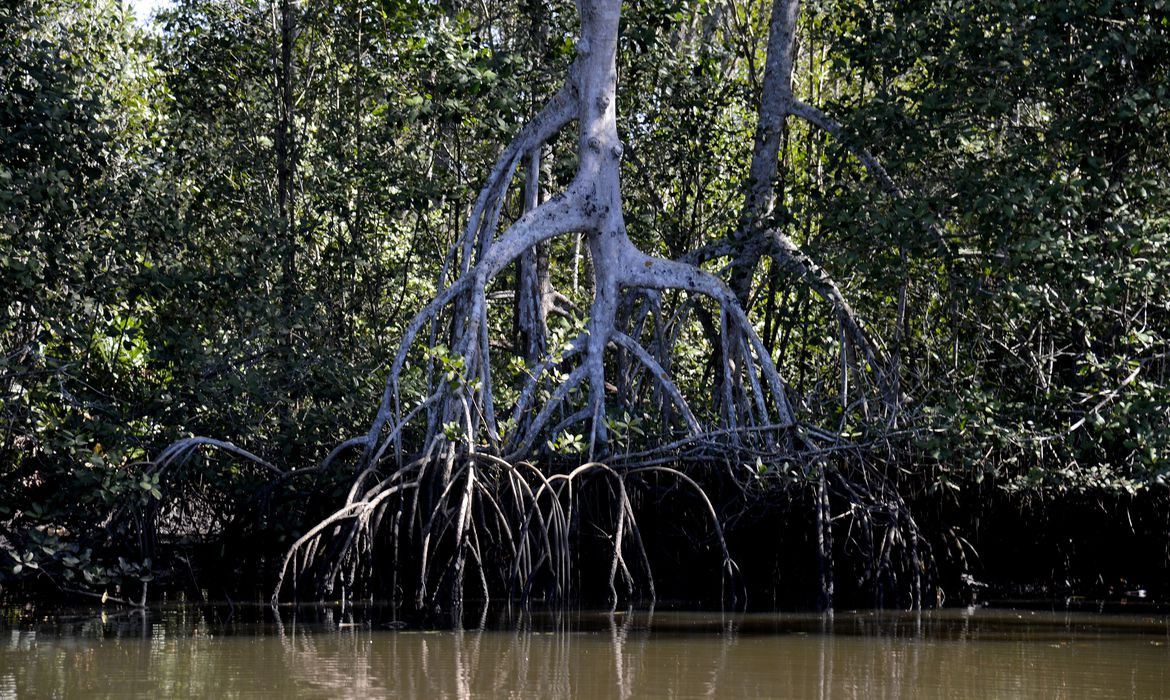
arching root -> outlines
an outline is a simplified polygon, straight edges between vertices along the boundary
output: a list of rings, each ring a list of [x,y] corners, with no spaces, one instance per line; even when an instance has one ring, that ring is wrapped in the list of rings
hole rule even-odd
[[[563,602],[573,598],[578,555],[573,547],[587,528],[604,530],[609,540],[609,565],[605,581],[611,604],[640,597],[653,602],[656,592],[649,557],[643,545],[630,492],[652,474],[670,477],[691,491],[712,528],[725,573],[735,570],[715,508],[699,484],[685,473],[668,467],[648,466],[620,471],[599,462],[586,463],[565,473],[546,474],[528,462],[510,463],[495,456],[449,452],[434,459],[413,461],[367,487],[362,484],[374,478],[372,471],[357,478],[345,505],[297,539],[284,558],[271,601],[276,605],[287,587],[295,597],[330,595],[340,586],[343,601],[358,589],[375,590],[387,568],[393,568],[396,582],[412,589],[414,604],[421,609],[448,606],[460,612],[467,594],[465,579],[469,566],[475,570],[479,600],[484,604],[493,599]],[[588,495],[601,487],[603,519],[583,513],[586,501],[592,514],[600,502]],[[394,553],[392,562],[376,553],[384,547]]]
[[[500,154],[477,198],[465,229],[442,263],[436,296],[408,323],[388,373],[379,407],[366,435],[342,443],[316,468],[287,473],[241,449],[211,441],[177,444],[159,456],[165,465],[198,446],[214,446],[271,472],[276,483],[297,474],[326,470],[361,448],[352,465],[354,480],[344,505],[296,540],[285,556],[272,600],[279,601],[287,579],[321,596],[340,588],[343,599],[371,581],[375,570],[389,573],[395,599],[410,589],[416,606],[462,605],[466,578],[473,573],[483,597],[565,600],[571,595],[574,537],[581,539],[581,491],[603,484],[609,491],[607,521],[596,524],[612,539],[608,584],[611,600],[633,596],[641,583],[654,596],[653,582],[629,491],[649,473],[672,478],[695,493],[712,521],[728,576],[736,574],[715,508],[698,482],[668,463],[706,454],[732,465],[751,460],[803,459],[815,451],[816,429],[798,423],[783,378],[735,292],[694,260],[667,260],[641,252],[626,234],[619,171],[623,150],[616,124],[616,56],[621,0],[581,0],[579,49],[564,86]],[[489,340],[490,286],[512,265],[552,238],[577,234],[587,244],[593,276],[585,326],[570,343],[530,362],[528,376],[510,397]],[[542,145],[575,119],[578,129],[578,166],[572,181],[560,192],[537,204],[538,155]],[[833,281],[779,240],[777,250],[800,263],[799,273],[833,304],[847,336],[885,385],[879,347],[867,337]],[[824,535],[831,535],[833,493],[879,511],[892,501],[885,488],[822,470],[817,501]],[[681,380],[676,356],[687,341],[692,313],[700,320],[709,371],[699,382]],[[530,462],[579,425],[583,433],[573,443],[583,466],[555,474]],[[499,232],[501,214],[518,167],[527,157],[529,170],[525,214]],[[664,445],[631,438],[641,417],[656,421]],[[664,305],[667,296],[682,302],[673,311]],[[833,544],[827,540],[821,551],[831,557]]]

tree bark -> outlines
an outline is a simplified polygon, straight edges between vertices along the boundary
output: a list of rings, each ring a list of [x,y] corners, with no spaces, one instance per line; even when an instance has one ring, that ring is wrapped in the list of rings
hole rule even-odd
[[[737,248],[748,249],[747,242],[761,230],[767,227],[774,207],[779,148],[791,108],[792,98],[793,57],[796,25],[799,9],[797,0],[774,0],[770,24],[767,51],[754,146],[745,195],[745,202],[740,217],[738,229],[732,237]],[[730,284],[741,305],[748,305],[755,270],[761,254],[757,253],[737,256],[733,262]]]
[[[526,454],[553,414],[569,402],[574,388],[587,386],[585,406],[575,411],[558,428],[587,420],[590,457],[607,452],[609,437],[606,422],[606,349],[612,344],[624,348],[654,376],[661,389],[658,395],[677,404],[682,394],[649,353],[636,350],[636,340],[620,333],[615,316],[624,289],[677,290],[710,298],[719,305],[722,333],[721,362],[725,386],[717,403],[724,431],[736,443],[743,428],[782,430],[795,424],[782,379],[730,287],[695,265],[648,256],[635,247],[626,233],[621,192],[620,165],[623,149],[616,123],[617,47],[621,0],[578,0],[581,34],[566,85],[502,153],[477,201],[461,244],[464,266],[458,280],[442,292],[410,324],[395,359],[379,413],[366,439],[367,454],[377,458],[387,445],[376,446],[383,427],[393,419],[395,436],[402,420],[398,402],[398,381],[410,346],[422,327],[451,305],[452,351],[465,360],[466,378],[456,386],[439,382],[427,434],[440,435],[437,422],[462,421],[466,448],[473,450],[483,427],[490,446],[516,459]],[[526,403],[533,395],[531,383],[513,414],[524,417],[527,425],[503,446],[497,431],[491,379],[485,290],[488,282],[514,260],[521,259],[521,276],[531,278],[524,256],[547,239],[580,231],[590,252],[593,281],[593,297],[584,334],[574,344],[581,361],[530,421]],[[566,190],[533,207],[497,238],[494,233],[504,195],[519,162],[573,118],[578,122],[578,169]],[[755,405],[751,419],[739,416],[740,408]],[[683,404],[674,415],[692,418],[694,414]],[[525,302],[534,324],[537,315],[531,298]],[[701,427],[688,418],[686,427],[693,432]],[[529,191],[529,204],[537,198]]]
[[[754,147],[743,209],[738,227],[727,242],[718,242],[687,257],[689,261],[698,263],[709,257],[732,254],[730,284],[739,303],[747,310],[751,297],[751,288],[761,255],[770,255],[778,269],[798,277],[831,305],[846,340],[876,374],[878,387],[888,408],[895,411],[899,398],[894,368],[865,330],[842,292],[830,275],[803,252],[795,242],[771,221],[776,197],[775,188],[780,143],[789,116],[795,116],[837,138],[843,138],[843,128],[818,109],[795,98],[792,91],[796,28],[800,9],[799,0],[773,0],[763,85]],[[901,198],[902,194],[877,159],[866,150],[847,142],[847,146],[892,197]]]
[[[547,319],[552,293],[548,272],[547,243],[526,250],[520,257],[518,264],[515,315],[517,349],[530,367],[542,359],[546,351]],[[530,212],[539,206],[540,190],[540,145],[529,151],[525,158],[524,213]]]

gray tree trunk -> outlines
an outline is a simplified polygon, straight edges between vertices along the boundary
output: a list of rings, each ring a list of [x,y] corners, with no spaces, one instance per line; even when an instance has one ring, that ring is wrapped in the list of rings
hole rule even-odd
[[[728,241],[717,242],[687,256],[687,260],[696,263],[722,255],[733,255],[730,283],[737,299],[745,308],[749,302],[753,280],[761,257],[768,254],[781,271],[797,276],[832,306],[846,343],[874,373],[878,389],[891,416],[896,412],[899,400],[896,370],[866,331],[837,284],[827,272],[802,252],[792,239],[771,222],[776,196],[774,187],[779,159],[779,147],[789,115],[797,117],[837,138],[844,138],[843,127],[818,109],[797,99],[792,92],[796,30],[800,9],[799,0],[773,0],[762,92],[753,154],[739,226]],[[846,140],[846,145],[891,196],[900,199],[903,195],[877,159],[865,150]],[[848,395],[848,359],[842,366],[842,392]],[[861,405],[867,406],[863,395]]]
[[[486,447],[517,458],[528,453],[553,416],[567,408],[574,390],[587,387],[585,404],[555,426],[559,430],[580,422],[588,423],[590,455],[606,452],[609,438],[606,422],[606,351],[611,345],[628,351],[644,368],[693,436],[716,427],[736,441],[743,430],[781,430],[795,424],[782,379],[730,287],[695,265],[648,256],[633,245],[625,231],[619,167],[623,151],[616,120],[616,53],[622,1],[618,0],[578,0],[581,34],[566,84],[502,153],[478,198],[461,243],[462,274],[411,321],[396,357],[378,415],[366,440],[368,453],[376,459],[392,444],[397,447],[403,421],[398,398],[399,379],[410,347],[422,327],[450,307],[454,331],[451,348],[464,362],[465,378],[456,386],[442,381],[429,400],[446,408],[428,410],[428,434],[439,436],[438,423],[460,422],[466,448],[474,451],[486,439]],[[551,362],[541,363],[513,410],[514,434],[507,440],[501,439],[491,384],[485,288],[511,261],[521,258],[521,274],[531,284],[531,263],[523,258],[545,240],[577,232],[583,235],[591,256],[594,293],[585,330],[568,351],[580,361],[539,410],[534,406],[535,384]],[[623,290],[676,290],[710,298],[719,305],[723,332],[721,350],[723,386],[719,399],[721,426],[701,426],[678,388],[649,351],[617,328],[616,312]],[[578,124],[578,170],[566,189],[532,208],[500,235],[495,234],[505,192],[521,160],[575,118]],[[525,305],[526,324],[535,330],[540,318],[533,293]],[[378,442],[386,425],[392,425],[390,436]]]
[[[547,316],[551,306],[552,291],[548,273],[547,244],[541,244],[523,252],[518,262],[515,315],[517,350],[529,366],[537,364],[546,354]],[[524,213],[531,211],[539,207],[540,189],[540,146],[530,151],[526,156],[525,171]]]

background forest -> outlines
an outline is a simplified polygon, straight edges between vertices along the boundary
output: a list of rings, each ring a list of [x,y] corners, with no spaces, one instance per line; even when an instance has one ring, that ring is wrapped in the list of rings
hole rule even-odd
[[[6,590],[138,594],[137,582],[233,591],[270,583],[274,561],[227,557],[245,546],[275,558],[344,494],[350,474],[325,472],[295,483],[223,457],[200,455],[169,482],[141,465],[177,438],[204,434],[244,447],[276,465],[311,465],[370,422],[404,326],[435,293],[439,265],[464,228],[477,192],[501,149],[557,88],[574,54],[577,16],[571,3],[527,0],[178,0],[152,23],[140,23],[113,0],[8,0],[0,13],[0,585]],[[837,369],[844,356],[831,308],[797,278],[764,262],[747,312],[801,407],[837,433],[880,453],[935,542],[934,557],[955,562],[952,579],[977,570],[979,521],[1006,512],[1035,526],[1032,541],[1071,543],[1077,513],[1091,513],[1135,538],[1122,552],[1143,551],[1165,578],[1170,538],[1166,493],[1170,463],[1170,10],[1162,0],[979,1],[819,0],[801,6],[792,91],[840,119],[848,138],[835,139],[794,119],[784,129],[771,222],[831,274],[899,370],[903,414],[879,431],[843,407]],[[617,106],[627,226],[640,249],[674,260],[734,231],[742,207],[761,91],[771,3],[758,0],[629,0],[623,9]],[[549,275],[561,296],[549,333],[562,339],[580,325],[591,277],[589,251],[571,238],[555,239]],[[141,510],[182,496],[170,514],[200,519],[201,533],[159,527],[170,549],[142,544]],[[783,464],[757,463],[760,502],[786,500],[803,477]],[[570,137],[547,146],[544,178],[565,184],[577,162]],[[703,362],[682,360],[674,374],[681,387],[700,395],[713,379]],[[892,197],[853,154],[853,145],[875,154],[905,196]],[[492,321],[500,359],[523,342],[509,318]],[[551,438],[546,452],[568,458],[582,451],[577,435]],[[759,515],[741,540],[741,559],[760,548]],[[645,441],[640,416],[624,415],[623,429]],[[506,217],[520,216],[520,196],[505,201]],[[1054,569],[1016,573],[1053,582]],[[1056,559],[1071,560],[1077,544],[1062,544]],[[197,562],[228,561],[207,574]]]

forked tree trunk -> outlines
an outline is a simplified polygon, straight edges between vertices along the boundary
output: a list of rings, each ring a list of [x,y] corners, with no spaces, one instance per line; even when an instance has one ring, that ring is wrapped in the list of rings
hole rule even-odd
[[[798,4],[795,0],[774,0],[770,24],[766,59],[754,145],[747,183],[744,206],[733,241],[742,250],[758,248],[749,242],[766,229],[772,215],[776,196],[774,185],[777,175],[779,149],[792,99],[793,60]],[[760,252],[738,255],[733,262],[730,284],[741,304],[747,305]]]
[[[174,444],[151,465],[159,473],[204,446],[213,446],[277,472],[277,481],[328,468],[341,454],[360,449],[355,478],[343,506],[300,537],[286,553],[272,601],[278,602],[285,572],[296,578],[316,565],[323,592],[352,585],[360,563],[371,556],[380,527],[393,545],[392,564],[397,565],[400,547],[413,547],[419,607],[446,586],[457,610],[462,603],[465,569],[478,571],[484,601],[490,594],[488,553],[504,558],[501,579],[527,593],[537,571],[547,570],[556,596],[565,595],[571,580],[570,529],[579,526],[580,511],[574,512],[574,480],[605,478],[615,506],[609,586],[616,605],[618,572],[634,591],[622,538],[635,541],[654,589],[625,484],[653,474],[675,480],[696,494],[719,542],[725,576],[735,572],[715,508],[697,481],[669,464],[681,459],[679,446],[701,444],[707,464],[725,462],[736,479],[759,478],[755,465],[743,473],[741,456],[802,463],[809,478],[817,441],[836,442],[836,436],[796,420],[780,376],[734,290],[695,261],[737,254],[738,275],[755,268],[755,256],[770,254],[832,303],[844,329],[880,376],[882,362],[834,284],[778,231],[764,227],[771,204],[778,130],[789,113],[840,130],[790,94],[791,50],[797,0],[777,0],[769,47],[768,83],[774,91],[764,96],[747,208],[739,234],[685,260],[667,260],[642,253],[629,239],[624,222],[620,172],[623,150],[616,124],[616,55],[622,0],[578,0],[581,34],[565,85],[501,153],[476,201],[465,230],[444,261],[437,295],[409,322],[395,356],[377,415],[367,434],[342,443],[315,469],[284,472],[235,446],[194,439]],[[866,528],[877,528],[872,513],[890,514],[886,537],[909,552],[919,601],[917,530],[886,476],[869,470],[855,480],[834,467],[820,466],[814,512],[826,605],[832,597],[832,494],[851,504],[846,512]],[[593,294],[585,330],[567,347],[541,349],[543,302],[538,252],[554,236],[582,234],[592,256]],[[520,261],[520,303],[530,373],[504,420],[497,415],[486,296],[487,285],[514,262]],[[611,443],[607,421],[607,372],[617,363],[605,361],[610,351],[634,367],[651,391],[633,391],[615,401],[640,403],[670,418],[687,436],[643,452],[621,452]],[[720,376],[705,411],[696,411],[667,368],[688,312],[704,301],[717,308],[706,334]],[[541,202],[536,189],[537,155],[545,142],[575,119],[578,129],[578,168],[567,188]],[[543,447],[542,438],[582,424],[588,436],[588,461],[563,474],[523,460]],[[503,204],[516,171],[526,158],[529,177],[524,215],[497,235]],[[666,324],[661,323],[663,290],[677,290],[688,299]],[[646,311],[634,322],[618,318],[619,304],[639,295],[647,299]],[[404,413],[400,387],[425,388]],[[449,351],[430,357],[417,341],[430,345],[445,341]],[[868,168],[885,176],[868,153],[857,151]],[[630,386],[628,367],[614,383]],[[643,332],[646,318],[654,318],[652,333]],[[603,454],[610,464],[591,461]]]
[[[773,222],[779,145],[789,116],[796,117],[842,141],[890,197],[900,200],[905,196],[876,157],[850,139],[841,125],[819,109],[796,98],[792,91],[797,23],[800,15],[800,0],[773,0],[763,84],[754,149],[745,194],[745,202],[737,230],[726,240],[716,242],[690,254],[686,260],[697,263],[724,255],[732,255],[730,283],[738,301],[747,309],[755,273],[762,256],[769,255],[779,270],[798,277],[831,306],[847,344],[873,373],[889,419],[896,417],[901,398],[896,363],[891,363],[864,327],[833,278],[801,250],[796,243]],[[929,231],[943,255],[949,255],[949,247],[940,231],[932,226]],[[847,360],[842,368],[842,387],[849,387]]]
[[[718,428],[736,442],[743,431],[782,430],[795,424],[781,378],[732,291],[717,278],[694,265],[650,256],[637,249],[626,234],[621,193],[620,164],[623,150],[616,123],[616,57],[621,0],[579,0],[581,34],[565,86],[503,152],[479,196],[460,244],[463,273],[414,319],[407,331],[394,362],[379,415],[366,439],[367,458],[377,458],[389,445],[378,441],[385,426],[392,425],[389,442],[398,448],[403,417],[398,401],[399,378],[411,346],[422,327],[450,309],[453,331],[450,347],[461,359],[466,376],[460,382],[439,381],[427,413],[427,442],[451,433],[447,427],[458,423],[468,450],[486,442],[486,448],[514,457],[528,453],[555,414],[564,414],[573,391],[587,387],[585,403],[555,426],[559,429],[586,422],[590,455],[606,451],[606,348],[621,348],[642,365],[664,401],[693,436]],[[531,260],[524,260],[536,246],[553,237],[578,232],[584,235],[592,260],[593,297],[584,334],[574,341],[571,351],[581,361],[539,410],[533,404],[534,385],[530,383],[512,410],[517,429],[509,440],[501,438],[492,383],[485,291],[487,284],[515,259],[521,259],[521,277],[533,285]],[[679,388],[651,353],[617,327],[617,310],[623,291],[653,292],[672,289],[710,298],[719,306],[723,348],[719,348],[723,379],[718,401],[721,424],[701,426]],[[575,118],[578,124],[578,169],[568,188],[528,211],[501,235],[495,233],[508,186],[521,160]],[[524,353],[534,355],[540,312],[534,303],[543,290],[522,291],[522,326],[532,331]],[[533,382],[539,382],[550,363],[535,368]]]

